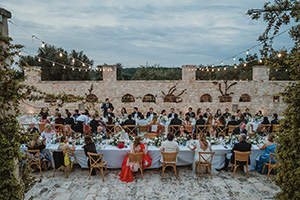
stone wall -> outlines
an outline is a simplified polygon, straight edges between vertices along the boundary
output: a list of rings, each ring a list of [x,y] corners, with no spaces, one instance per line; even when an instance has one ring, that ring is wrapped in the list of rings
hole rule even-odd
[[[160,113],[162,109],[166,109],[168,113],[173,106],[178,112],[181,111],[186,112],[188,107],[192,107],[195,112],[200,107],[204,113],[206,108],[210,108],[213,113],[219,108],[224,112],[224,108],[229,108],[232,113],[233,105],[238,105],[238,109],[250,108],[250,113],[255,113],[259,110],[262,110],[263,114],[269,116],[275,112],[281,115],[285,107],[280,96],[279,102],[273,102],[273,96],[278,96],[288,81],[269,81],[268,68],[264,66],[257,66],[253,67],[253,81],[237,81],[237,84],[231,87],[229,92],[234,92],[232,96],[232,102],[219,102],[220,93],[218,85],[212,81],[207,81],[195,80],[196,65],[184,65],[182,68],[182,80],[174,81],[116,81],[116,70],[115,66],[104,66],[103,71],[103,81],[41,81],[41,74],[38,67],[34,67],[35,70],[26,71],[27,78],[26,84],[37,86],[41,90],[50,93],[58,93],[63,91],[70,94],[81,95],[88,94],[88,90],[93,83],[94,89],[92,93],[96,95],[102,101],[109,97],[115,108],[115,114],[118,114],[123,106],[131,113],[133,107],[137,106],[143,113],[147,112],[150,107],[153,107],[155,112]],[[41,107],[49,107],[49,103],[42,101],[37,102],[26,102],[20,106],[23,114],[34,114],[38,113]],[[167,94],[169,89],[175,85],[177,90],[173,93],[177,95],[186,88],[186,91],[181,95],[182,102],[176,103],[164,102],[162,91]],[[156,103],[142,102],[142,97],[147,94],[151,94],[156,96]],[[121,100],[124,94],[132,94],[135,98],[135,102],[126,103],[122,103]],[[79,102],[75,103],[70,103],[64,106],[61,110],[68,109],[71,111],[78,108]],[[209,94],[212,98],[212,102],[200,102],[200,97],[205,94]],[[251,98],[251,102],[239,102],[240,98],[242,94],[248,94]],[[50,108],[50,112],[53,113],[55,106]],[[235,81],[228,81],[229,85]],[[224,89],[224,84],[221,85]],[[217,81],[221,83],[224,81]]]

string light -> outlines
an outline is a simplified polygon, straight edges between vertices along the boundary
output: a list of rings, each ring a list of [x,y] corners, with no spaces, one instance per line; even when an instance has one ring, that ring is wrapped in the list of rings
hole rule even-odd
[[[82,69],[77,70],[80,72],[81,70]]]
[[[41,58],[38,58],[38,62],[41,62]]]
[[[209,68],[207,68],[207,72],[209,72]]]
[[[282,54],[280,52],[278,55],[278,58],[281,58]]]
[[[91,66],[89,66],[89,69],[91,69]]]
[[[218,71],[220,71],[220,68],[218,68]]]
[[[247,63],[244,63],[244,67],[248,66],[247,65]]]
[[[61,51],[59,54],[59,57],[63,57],[63,55]]]
[[[41,47],[44,48],[45,48],[45,44],[46,43],[42,42]]]
[[[66,69],[66,66],[64,66],[63,69]]]
[[[225,62],[221,61],[221,65],[225,64],[223,63]]]
[[[214,72],[214,69],[212,69],[212,72]]]
[[[249,53],[249,48],[246,52],[246,55],[250,54]]]
[[[278,70],[279,69],[274,70],[277,72]]]
[[[233,55],[233,59],[235,62],[236,59]]]
[[[85,71],[87,72],[87,68]]]
[[[261,59],[258,61],[261,63],[264,61]]]
[[[72,59],[72,63],[74,64],[75,63],[75,59],[73,57]]]
[[[226,70],[226,67],[224,67],[224,70]]]
[[[288,70],[289,69],[284,70],[287,72]]]
[[[212,68],[214,68],[214,64],[213,63]]]
[[[52,66],[55,66],[55,63],[53,61]]]
[[[74,71],[74,68],[72,68],[72,71]]]
[[[19,52],[18,55],[21,56],[21,52]]]
[[[234,68],[237,69],[237,65],[235,63]]]
[[[85,67],[85,63],[82,63],[82,66]]]

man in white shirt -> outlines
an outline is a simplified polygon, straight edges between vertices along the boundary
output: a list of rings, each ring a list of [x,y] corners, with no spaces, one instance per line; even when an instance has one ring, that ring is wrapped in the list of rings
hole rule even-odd
[[[173,133],[168,133],[167,136],[167,140],[163,142],[162,141],[162,145],[160,149],[161,152],[179,152],[180,150],[177,142],[173,141],[174,135]],[[163,162],[163,157],[161,157],[160,161]]]
[[[76,121],[81,122],[86,125],[88,125],[88,117],[86,112],[85,114],[81,114],[81,115],[77,117]]]

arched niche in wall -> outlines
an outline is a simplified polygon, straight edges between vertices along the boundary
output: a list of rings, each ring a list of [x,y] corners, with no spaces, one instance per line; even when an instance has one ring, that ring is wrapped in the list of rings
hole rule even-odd
[[[240,97],[239,102],[251,102],[251,96],[248,94],[242,94]]]
[[[122,103],[136,102],[135,101],[135,99],[133,95],[129,94],[125,94],[122,98]]]
[[[56,99],[51,95],[47,95],[44,100],[45,103],[55,103],[56,101]]]
[[[205,94],[200,97],[200,102],[212,102],[212,96],[208,94]]]
[[[68,94],[68,102],[76,102],[76,98],[75,95],[72,94]]]
[[[147,94],[143,97],[142,102],[151,102],[155,103],[156,101],[156,99],[154,95],[150,94]]]
[[[89,102],[97,102],[98,101],[98,97],[94,94],[90,94],[86,96],[86,101]]]

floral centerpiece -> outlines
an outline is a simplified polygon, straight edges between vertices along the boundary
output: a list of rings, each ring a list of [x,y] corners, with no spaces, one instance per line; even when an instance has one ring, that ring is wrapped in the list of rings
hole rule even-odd
[[[114,123],[116,123],[120,124],[120,118],[118,117],[114,117],[113,120]]]
[[[262,121],[263,116],[259,115],[255,115],[253,118],[254,123],[255,122],[259,122]]]
[[[246,121],[249,122],[251,121],[251,118],[248,114],[245,118]]]
[[[185,136],[178,137],[176,138],[176,142],[180,145],[186,146],[186,143],[188,139],[189,141],[189,137],[185,135]]]
[[[125,141],[119,138],[112,138],[110,141],[110,145],[118,147],[117,146],[121,143],[123,143],[125,146]]]
[[[162,114],[159,118],[159,122],[163,124],[167,124],[166,123],[168,120],[167,116],[162,116]]]
[[[234,144],[238,142],[238,140],[239,136],[237,135],[231,135],[229,136],[225,136],[224,138],[224,142],[226,145],[230,144]]]
[[[259,144],[264,143],[265,138],[262,136],[260,136],[256,134],[253,134],[255,135],[251,138],[250,139],[248,135],[247,140],[247,142],[251,144]]]
[[[219,145],[220,144],[220,140],[216,138],[207,137],[207,142],[208,140],[210,144],[213,145]]]
[[[163,140],[163,139],[159,137],[155,137],[153,140],[153,145],[157,147],[160,147]]]
[[[105,133],[103,132],[100,133],[93,137],[93,138],[94,143],[98,144],[96,143],[101,143],[103,141],[103,137],[105,137]]]

